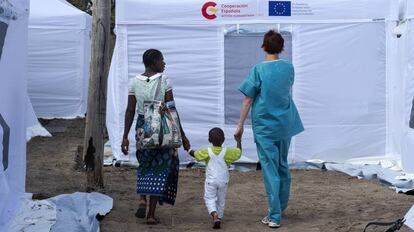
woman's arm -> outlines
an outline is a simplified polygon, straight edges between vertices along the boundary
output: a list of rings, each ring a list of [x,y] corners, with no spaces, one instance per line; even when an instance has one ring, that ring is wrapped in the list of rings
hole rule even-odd
[[[133,122],[135,114],[136,100],[135,96],[131,95],[128,96],[128,101],[127,108],[125,114],[124,130],[122,144],[121,143],[121,148],[122,152],[126,155],[128,154],[129,147],[129,143],[128,138],[129,131]]]
[[[180,130],[182,138],[183,146],[186,151],[188,151],[190,148],[190,143],[186,136],[182,127],[183,126],[180,126]],[[172,89],[165,93],[165,102],[172,101],[174,101],[174,98]],[[179,121],[180,125],[182,125],[181,122],[180,123]],[[178,112],[177,110],[177,114],[178,116]],[[178,119],[179,120],[180,120],[179,116]]]
[[[245,96],[245,97],[242,104],[238,126],[234,135],[236,141],[241,141],[241,139],[244,129],[244,124],[245,120],[247,117],[248,113],[250,110],[253,100],[253,98],[248,96]]]

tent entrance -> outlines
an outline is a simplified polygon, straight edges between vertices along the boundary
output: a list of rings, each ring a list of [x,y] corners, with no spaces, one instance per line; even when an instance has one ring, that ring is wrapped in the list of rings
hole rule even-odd
[[[248,74],[250,70],[254,65],[263,61],[265,57],[265,53],[260,49],[263,41],[264,32],[258,32],[245,30],[241,29],[242,30],[235,30],[225,33],[224,40],[224,99],[225,125],[237,125],[239,119],[241,99],[240,94],[241,94],[238,90],[239,85]],[[281,58],[292,62],[292,34],[286,30],[281,32],[285,40],[285,46],[284,50],[281,54]],[[245,124],[251,124],[250,112]]]

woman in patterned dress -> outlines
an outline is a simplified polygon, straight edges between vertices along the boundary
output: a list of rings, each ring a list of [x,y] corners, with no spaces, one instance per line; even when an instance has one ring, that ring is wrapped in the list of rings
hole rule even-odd
[[[144,218],[146,213],[147,199],[146,195],[150,195],[147,217],[147,224],[157,224],[158,220],[155,217],[155,211],[157,203],[164,203],[174,204],[177,191],[179,163],[177,149],[173,148],[164,148],[162,149],[137,149],[136,153],[139,164],[137,171],[137,192],[140,196],[140,201],[138,209],[135,215],[140,218]],[[122,145],[121,144],[122,152],[127,156],[129,143],[128,136],[134,117],[136,110],[138,114],[136,129],[144,127],[144,111],[143,102],[146,100],[160,100],[174,106],[174,99],[172,89],[166,76],[162,74],[165,68],[165,64],[163,56],[161,52],[155,49],[149,49],[143,53],[143,62],[145,66],[145,72],[129,80],[129,90],[128,103],[125,115],[125,124]],[[188,150],[190,144],[181,127],[182,140],[184,148]],[[157,88],[160,88],[163,94],[156,94]],[[157,99],[157,95],[162,99]]]

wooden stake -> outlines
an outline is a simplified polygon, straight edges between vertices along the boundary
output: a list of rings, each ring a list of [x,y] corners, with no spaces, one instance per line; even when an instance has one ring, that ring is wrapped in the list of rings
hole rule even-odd
[[[104,133],[105,128],[106,108],[106,102],[107,80],[110,64],[110,46],[109,42],[110,34],[111,0],[96,0],[93,9],[92,42],[92,56],[91,60],[87,111],[84,143],[84,147],[83,151],[87,177],[87,191],[93,191],[104,187],[103,174]]]

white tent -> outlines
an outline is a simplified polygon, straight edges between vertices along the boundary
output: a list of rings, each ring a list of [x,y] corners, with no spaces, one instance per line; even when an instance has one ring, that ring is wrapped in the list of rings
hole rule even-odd
[[[405,146],[408,128],[408,119],[414,87],[409,77],[413,71],[410,65],[404,65],[397,61],[401,55],[401,41],[392,33],[398,21],[400,7],[398,1],[388,0],[337,0],[328,2],[324,0],[261,1],[245,0],[224,0],[219,2],[193,1],[160,1],[127,0],[117,2],[116,21],[117,40],[111,68],[108,87],[107,126],[114,155],[119,159],[123,158],[120,148],[127,97],[127,80],[144,71],[141,59],[143,51],[149,48],[159,48],[164,54],[167,65],[166,74],[172,81],[178,110],[185,130],[194,149],[208,145],[207,134],[209,129],[216,126],[222,127],[225,131],[228,145],[234,145],[232,139],[238,118],[238,112],[243,96],[237,91],[238,85],[246,76],[250,67],[263,59],[264,54],[260,50],[262,36],[269,28],[281,31],[287,41],[283,58],[292,61],[295,67],[295,82],[293,94],[306,130],[292,141],[289,158],[291,162],[315,159],[344,162],[354,159],[385,159],[400,160],[406,154],[414,152],[414,146],[409,148]],[[251,130],[247,124],[243,142],[243,161],[257,161]],[[408,67],[411,73],[401,76],[399,71]],[[189,160],[181,150],[181,161]],[[129,138],[133,140],[133,131]]]
[[[39,136],[47,137],[51,137],[52,136],[40,123],[35,113],[32,105],[28,96],[26,96],[26,129],[26,140],[29,141],[34,137]]]
[[[91,16],[77,9],[64,1],[58,0],[31,0],[31,9],[29,21],[28,72],[28,93],[34,109],[37,116],[45,118],[66,118],[83,117],[86,112],[87,100],[87,91],[89,72],[90,50]]]
[[[21,198],[25,191],[26,151],[26,112],[27,94],[26,87],[27,29],[29,13],[29,0],[0,0],[0,83],[0,97],[1,101],[0,108],[0,231],[4,231],[5,226],[9,223],[20,206]]]
[[[408,127],[410,112],[412,105],[412,100],[414,97],[414,25],[414,2],[409,0],[403,0],[401,3],[401,12],[400,14],[401,22],[395,33],[401,33],[401,37],[399,43],[397,65],[401,66],[397,75],[398,75],[400,81],[395,86],[395,91],[398,93],[396,101],[400,102],[399,108],[394,111],[401,113],[402,120],[397,122],[401,129],[401,137],[397,137],[396,144],[402,144],[399,148],[401,152],[402,165],[405,171],[414,172],[414,130],[409,128]]]

